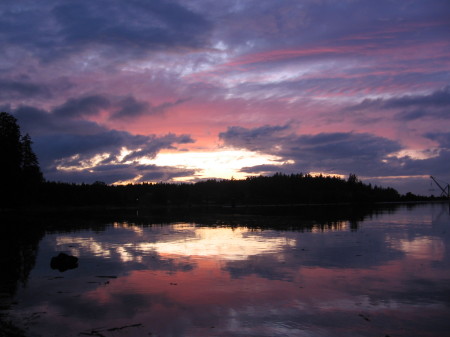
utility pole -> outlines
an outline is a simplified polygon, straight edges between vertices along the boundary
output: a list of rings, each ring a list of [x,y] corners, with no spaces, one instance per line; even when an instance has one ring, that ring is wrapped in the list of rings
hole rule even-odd
[[[443,188],[436,179],[432,176],[430,176],[430,177],[440,189],[442,191],[441,196],[443,196],[450,199],[450,185],[448,184],[446,184]]]

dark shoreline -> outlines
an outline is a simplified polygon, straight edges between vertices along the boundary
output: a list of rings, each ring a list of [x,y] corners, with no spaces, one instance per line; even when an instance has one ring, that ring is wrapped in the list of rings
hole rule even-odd
[[[187,222],[215,226],[219,224],[226,225],[281,229],[298,229],[310,227],[314,223],[320,225],[340,223],[347,220],[356,228],[359,222],[369,217],[388,212],[392,212],[401,207],[412,208],[427,204],[450,204],[449,200],[434,200],[432,201],[411,201],[360,203],[327,203],[275,205],[185,205],[157,205],[152,207],[85,206],[45,207],[38,207],[7,209],[0,210],[0,217],[2,221],[0,232],[5,237],[10,233],[16,233],[22,231],[48,231],[69,228],[78,229],[96,227],[103,228],[114,222],[127,222],[139,225],[165,224],[175,222]]]
[[[396,201],[358,202],[326,203],[306,203],[284,204],[240,204],[236,205],[222,204],[210,204],[170,205],[138,206],[125,206],[107,205],[75,206],[71,205],[63,206],[38,206],[24,207],[0,208],[0,215],[18,215],[25,214],[25,215],[52,214],[78,212],[82,214],[88,214],[94,212],[106,211],[111,212],[135,212],[188,211],[203,213],[217,213],[235,211],[239,213],[238,211],[247,210],[281,209],[285,210],[290,209],[318,208],[321,207],[325,208],[330,207],[379,207],[385,205],[410,205],[450,203],[450,200],[442,199],[435,199],[433,200],[418,200]]]

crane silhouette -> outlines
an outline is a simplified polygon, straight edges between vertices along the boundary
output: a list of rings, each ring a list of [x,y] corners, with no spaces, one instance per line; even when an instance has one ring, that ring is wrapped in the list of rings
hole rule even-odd
[[[444,187],[432,176],[430,176],[430,177],[439,188],[441,191],[441,196],[443,196],[447,198],[450,198],[450,186],[447,182],[446,185]]]

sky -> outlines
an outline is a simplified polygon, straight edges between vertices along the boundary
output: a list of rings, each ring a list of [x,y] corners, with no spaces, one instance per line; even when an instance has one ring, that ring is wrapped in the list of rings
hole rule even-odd
[[[354,172],[363,182],[397,188],[402,193],[441,194],[429,175],[450,183],[450,2],[446,0],[296,0],[191,0],[175,1],[153,0],[64,0],[1,0],[0,5],[0,110],[14,114],[23,133],[29,133],[46,180],[78,183],[100,181],[110,184],[149,182],[193,182],[210,178],[241,179],[247,176],[296,173],[327,174],[345,177]]]

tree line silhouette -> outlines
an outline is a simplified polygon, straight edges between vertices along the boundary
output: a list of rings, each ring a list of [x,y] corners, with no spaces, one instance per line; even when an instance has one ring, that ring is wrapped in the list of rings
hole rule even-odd
[[[337,177],[313,176],[301,173],[288,175],[277,173],[272,176],[259,176],[251,177],[241,180],[221,180],[213,179],[191,183],[147,183],[116,186],[109,185],[99,182],[92,184],[73,184],[50,182],[43,184],[41,192],[41,199],[54,206],[71,205],[77,206],[90,205],[131,206],[147,207],[158,206],[219,206],[236,207],[252,205],[287,205],[321,203],[366,202],[397,201],[401,200],[400,194],[394,189],[368,185],[359,181],[355,175],[351,174],[347,180]]]
[[[42,173],[39,166],[37,158],[31,147],[32,143],[30,136],[26,134],[22,136],[16,118],[5,112],[0,112],[0,202],[2,206],[12,206],[19,202],[24,203],[28,202],[36,198],[38,189],[44,181]]]
[[[194,183],[144,183],[115,186],[98,181],[92,184],[75,184],[45,181],[39,166],[38,160],[32,149],[32,141],[28,134],[22,136],[16,118],[5,112],[0,112],[0,196],[0,208],[20,206],[51,207],[77,206],[148,207],[175,206],[192,207],[197,205],[208,206],[218,205],[232,207],[251,205],[286,205],[324,203],[385,202],[390,201],[413,200],[420,198],[410,193],[403,197],[394,189],[375,186],[361,182],[355,174],[350,174],[347,180],[334,176],[314,176],[302,173],[290,174],[277,173],[272,176],[253,176],[242,180],[230,179],[232,180],[211,179]]]

